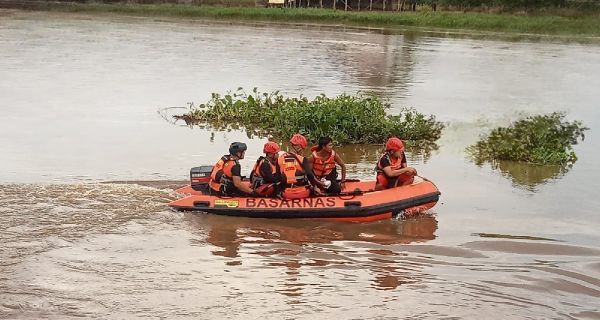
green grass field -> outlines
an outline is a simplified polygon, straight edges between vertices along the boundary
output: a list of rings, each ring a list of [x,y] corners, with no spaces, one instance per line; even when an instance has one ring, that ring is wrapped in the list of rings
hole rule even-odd
[[[545,35],[569,35],[581,37],[600,36],[600,15],[584,15],[573,17],[550,15],[531,15],[499,14],[466,12],[383,12],[379,11],[367,12],[346,12],[338,10],[303,8],[286,8],[228,7],[177,5],[103,4],[53,4],[42,7],[46,10],[68,12],[97,13],[107,13],[146,16],[157,16],[230,20],[270,21],[277,22],[303,22],[333,24],[342,24],[355,26],[432,28],[450,30],[466,30]]]

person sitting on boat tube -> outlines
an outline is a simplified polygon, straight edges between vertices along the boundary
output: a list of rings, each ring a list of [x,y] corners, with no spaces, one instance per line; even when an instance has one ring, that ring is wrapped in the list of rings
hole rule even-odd
[[[211,193],[219,195],[229,196],[250,195],[254,195],[256,194],[250,186],[242,182],[241,167],[238,160],[243,159],[247,147],[245,143],[237,142],[233,142],[229,148],[229,154],[222,156],[220,160],[214,166],[210,175],[211,179],[209,183]]]
[[[263,151],[266,156],[260,156],[256,162],[250,177],[253,189],[259,194],[265,196],[273,196],[276,192],[276,187],[281,180],[277,172],[276,164],[280,147],[277,143],[270,141],[264,144]]]
[[[309,160],[301,155],[302,151],[306,148],[308,143],[305,137],[300,134],[294,134],[290,140],[292,147],[292,151],[281,154],[277,160],[277,169],[281,179],[281,183],[282,187],[281,196],[286,199],[299,199],[308,197],[311,193],[311,184],[324,189],[324,184],[316,179],[312,170]]]
[[[404,152],[404,145],[403,141],[395,137],[393,137],[388,139],[385,146],[386,152],[382,155],[377,164],[376,170],[377,172],[375,190],[381,190],[409,184],[413,183],[414,177],[417,173],[416,169],[407,166],[406,158]]]
[[[318,142],[318,145],[311,148],[312,154],[310,159],[311,161],[313,172],[317,180],[319,180],[325,184],[326,189],[323,190],[326,194],[333,195],[340,193],[346,179],[346,169],[345,164],[341,158],[333,149],[333,140],[329,137],[321,137]],[[341,168],[341,182],[337,181],[338,174],[336,168],[336,162]]]

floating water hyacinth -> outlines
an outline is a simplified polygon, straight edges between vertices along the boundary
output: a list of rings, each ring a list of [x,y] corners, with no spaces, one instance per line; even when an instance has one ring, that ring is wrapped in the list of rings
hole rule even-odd
[[[578,121],[569,122],[564,120],[564,113],[557,112],[546,115],[536,115],[516,122],[507,127],[500,127],[493,130],[489,135],[466,149],[477,163],[488,162],[499,160],[509,160],[540,164],[558,164],[565,165],[574,163],[577,158],[572,146],[576,144],[580,138],[583,142],[585,137],[584,132],[589,129],[583,126],[582,122]]]
[[[362,93],[355,95],[344,94],[331,98],[322,94],[311,100],[306,97],[285,97],[277,91],[270,93],[261,93],[255,88],[251,94],[247,94],[241,87],[236,92],[223,95],[214,92],[208,102],[197,106],[191,105],[188,114],[174,116],[178,119],[183,119],[189,124],[207,125],[212,128],[221,129],[243,127],[250,133],[259,135],[271,135],[284,139],[296,133],[304,134],[309,140],[314,141],[323,136],[329,136],[339,143],[382,143],[391,136],[397,136],[403,139],[419,143],[435,142],[441,135],[444,125],[435,119],[434,115],[427,116],[409,108],[402,109],[398,114],[389,115],[385,112],[391,106],[374,94]]]

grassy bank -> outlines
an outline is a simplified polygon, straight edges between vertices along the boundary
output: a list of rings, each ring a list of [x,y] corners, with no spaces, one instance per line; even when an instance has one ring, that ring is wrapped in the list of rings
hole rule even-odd
[[[288,9],[272,8],[220,7],[181,5],[100,4],[67,4],[51,3],[31,8],[38,9],[67,12],[100,13],[108,13],[145,16],[164,16],[169,17],[263,21],[330,23],[362,26],[385,27],[413,27],[520,33],[552,35],[600,36],[600,17],[595,15],[572,17],[545,15],[526,16],[522,15],[496,14],[467,12],[349,12],[327,9],[296,8]]]

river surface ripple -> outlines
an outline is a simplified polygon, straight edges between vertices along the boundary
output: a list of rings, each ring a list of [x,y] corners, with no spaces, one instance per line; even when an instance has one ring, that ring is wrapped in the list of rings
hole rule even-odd
[[[56,14],[1,10],[0,19],[0,319],[140,318],[397,319],[600,319],[600,220],[597,214],[600,152],[597,146],[600,117],[597,94],[600,83],[600,50],[597,44],[563,43],[557,40],[398,32],[331,27],[217,23],[119,17]],[[436,151],[408,153],[408,161],[442,190],[442,200],[427,214],[411,219],[358,224],[326,221],[249,219],[174,212],[166,207],[192,166],[214,163],[231,141],[246,140],[250,148],[242,166],[247,173],[265,140],[247,137],[242,131],[214,132],[167,121],[162,117],[191,101],[205,102],[212,93],[240,87],[310,96],[372,89],[390,100],[392,113],[407,105],[438,117],[448,125]],[[476,165],[467,159],[463,149],[496,125],[504,125],[521,116],[562,110],[591,127],[584,142],[575,148],[580,160],[571,168],[542,167],[510,163]],[[340,147],[352,178],[372,178],[379,147]]]

